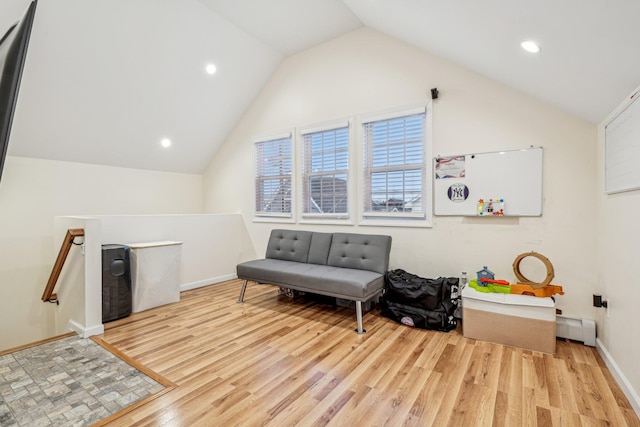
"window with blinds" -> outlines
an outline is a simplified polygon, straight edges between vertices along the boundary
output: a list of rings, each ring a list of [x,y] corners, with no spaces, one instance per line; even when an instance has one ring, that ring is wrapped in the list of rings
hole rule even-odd
[[[256,157],[256,176],[255,180],[256,194],[256,216],[273,216],[292,217],[292,146],[291,135],[283,137],[255,143]]]
[[[364,122],[363,127],[365,155],[364,174],[364,217],[419,218],[425,218],[427,205],[426,200],[425,129],[426,114],[424,110],[418,113]]]
[[[348,218],[348,194],[349,130],[348,124],[346,126],[306,132],[301,132],[303,160],[302,177],[302,195],[303,199],[302,208],[302,214],[307,217]]]

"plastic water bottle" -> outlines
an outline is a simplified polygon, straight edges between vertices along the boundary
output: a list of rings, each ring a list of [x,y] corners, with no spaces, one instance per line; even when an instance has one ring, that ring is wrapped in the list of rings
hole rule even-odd
[[[454,317],[458,319],[462,319],[462,290],[466,287],[467,283],[467,275],[466,271],[462,271],[459,280],[459,290],[457,294],[457,304],[456,308],[454,312]]]

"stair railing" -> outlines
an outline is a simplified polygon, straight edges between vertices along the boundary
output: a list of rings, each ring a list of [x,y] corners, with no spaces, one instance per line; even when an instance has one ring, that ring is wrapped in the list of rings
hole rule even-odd
[[[84,236],[84,229],[68,229],[50,276],[42,296],[42,302],[57,302],[57,295],[53,292],[71,247],[76,237]]]

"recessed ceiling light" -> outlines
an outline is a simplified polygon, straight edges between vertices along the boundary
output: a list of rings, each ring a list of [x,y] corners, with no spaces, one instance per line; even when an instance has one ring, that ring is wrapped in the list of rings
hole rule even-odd
[[[161,140],[161,145],[166,148],[170,147],[171,145],[171,140],[167,138],[165,138]]]
[[[206,66],[206,72],[211,75],[213,75],[216,71],[217,69],[215,65],[211,63]]]
[[[521,47],[525,50],[532,53],[536,53],[540,52],[541,48],[540,47],[536,42],[529,40],[528,41],[524,41],[521,43]]]

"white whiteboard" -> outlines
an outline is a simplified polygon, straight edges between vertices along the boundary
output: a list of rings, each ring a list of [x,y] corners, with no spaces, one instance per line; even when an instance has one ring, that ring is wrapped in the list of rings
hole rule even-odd
[[[612,193],[640,189],[640,147],[640,102],[636,102],[638,97],[636,93],[632,102],[605,127],[605,193]]]
[[[543,147],[533,147],[524,149],[486,153],[467,154],[458,156],[436,157],[434,161],[434,215],[478,216],[478,200],[504,199],[504,216],[542,216]],[[447,161],[454,158],[458,159],[448,163]],[[446,168],[448,173],[441,173]]]

